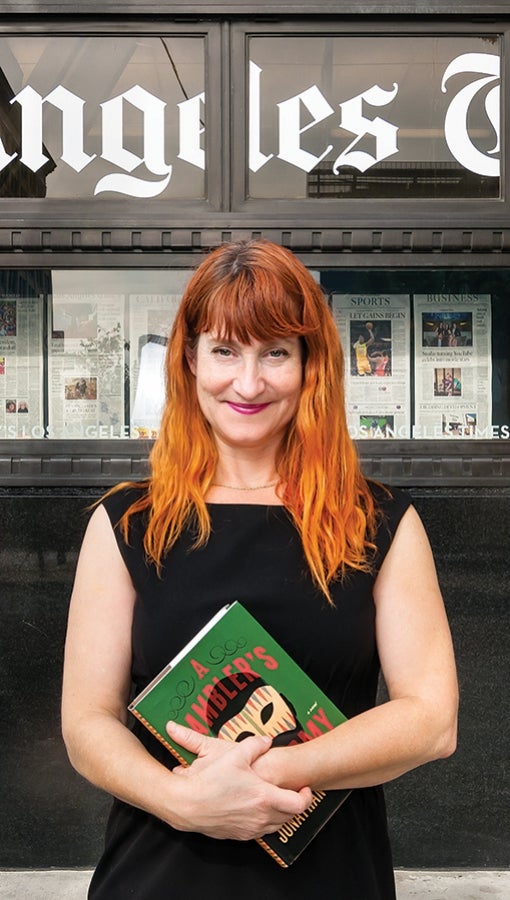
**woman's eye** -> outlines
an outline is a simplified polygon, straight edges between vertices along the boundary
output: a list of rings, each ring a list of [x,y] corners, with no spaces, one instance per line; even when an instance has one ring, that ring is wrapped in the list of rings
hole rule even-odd
[[[286,357],[288,354],[286,350],[282,348],[274,348],[269,351],[269,356],[272,358],[277,359]]]
[[[217,355],[221,357],[230,357],[232,353],[231,349],[226,347],[215,347],[212,352]]]

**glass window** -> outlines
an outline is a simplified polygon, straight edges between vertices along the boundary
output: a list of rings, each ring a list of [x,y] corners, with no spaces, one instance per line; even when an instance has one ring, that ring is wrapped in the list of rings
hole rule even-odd
[[[48,271],[0,271],[0,438],[33,437],[44,437],[44,358],[43,354],[44,338],[44,298],[51,282]]]
[[[108,36],[0,37],[0,197],[105,198],[111,201],[120,197],[175,199],[202,199],[205,195],[204,108],[205,44],[203,36]]]
[[[375,36],[295,35],[284,36],[252,36],[249,41],[249,94],[250,98],[248,180],[247,193],[250,198],[315,199],[341,198],[496,198],[500,197],[499,140],[500,104],[500,40],[495,36]]]
[[[355,439],[508,439],[510,435],[510,309],[507,293],[510,270],[408,269],[314,271],[333,311],[345,352],[347,417],[351,433]],[[74,439],[155,438],[158,432],[164,396],[163,362],[167,339],[190,269],[174,270],[68,270],[2,271],[0,277],[0,438]]]
[[[152,438],[156,436],[164,397],[163,359],[168,335],[184,285],[192,273],[188,270],[43,271],[34,272],[0,271],[0,438],[46,438],[67,439]]]
[[[322,271],[319,277],[331,304],[344,347],[346,366],[347,413],[351,434],[357,439],[506,439],[510,438],[510,361],[507,348],[510,332],[510,309],[507,290],[509,270],[393,270]]]

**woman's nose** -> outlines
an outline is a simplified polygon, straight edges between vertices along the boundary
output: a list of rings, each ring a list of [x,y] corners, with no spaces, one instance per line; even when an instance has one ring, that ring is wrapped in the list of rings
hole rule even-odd
[[[234,387],[236,391],[246,399],[251,399],[258,396],[264,390],[264,382],[258,361],[256,360],[247,359],[240,362],[234,381]]]

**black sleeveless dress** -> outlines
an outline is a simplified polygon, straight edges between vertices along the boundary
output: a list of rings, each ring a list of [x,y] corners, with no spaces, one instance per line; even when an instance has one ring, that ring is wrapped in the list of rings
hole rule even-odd
[[[185,533],[166,558],[161,578],[145,561],[142,546],[144,523],[142,515],[135,518],[127,545],[116,529],[119,547],[137,592],[133,625],[133,691],[136,695],[221,607],[235,599],[242,603],[350,718],[375,704],[379,667],[374,628],[373,583],[400,520],[411,501],[405,492],[393,490],[390,498],[374,487],[383,515],[377,537],[377,553],[372,574],[354,573],[342,584],[333,585],[334,609],[329,606],[310,580],[298,536],[285,510],[279,506],[210,504],[212,531],[207,547],[192,551],[193,535]],[[255,841],[243,842],[211,839],[200,834],[178,832],[150,815],[115,799],[107,827],[105,849],[93,877],[88,900],[224,900],[225,895],[250,900],[285,900],[315,896],[345,900],[395,900],[395,890],[382,787],[355,790],[294,864],[283,870]],[[172,755],[134,718],[131,726],[150,753],[170,768],[176,763]],[[105,499],[104,504],[113,526],[136,496],[135,489],[126,489]]]

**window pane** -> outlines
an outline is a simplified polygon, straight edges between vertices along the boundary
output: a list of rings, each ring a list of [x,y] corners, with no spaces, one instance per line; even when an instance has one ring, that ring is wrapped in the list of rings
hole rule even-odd
[[[204,38],[197,37],[134,35],[130,37],[5,37],[0,39],[0,137],[4,146],[0,150],[0,197],[106,198],[110,201],[124,197],[203,198],[205,193],[204,124]]]
[[[45,271],[13,271],[0,271],[0,438],[44,437],[43,350],[45,296],[50,280],[50,273]]]
[[[157,435],[164,398],[164,380],[163,363],[168,336],[184,285],[191,273],[187,270],[165,271],[53,272],[48,370],[49,374],[49,436],[56,438],[153,438]]]
[[[329,296],[344,348],[346,363],[346,393],[348,421],[352,436],[358,439],[374,438],[457,439],[508,439],[510,435],[510,362],[507,349],[510,336],[510,308],[507,294],[508,270],[377,270],[321,271],[321,282]]]
[[[250,41],[250,125],[248,193],[251,198],[499,198],[500,44],[496,37],[287,36],[283,37],[253,37]]]
[[[346,398],[349,427],[355,439],[508,439],[510,435],[510,308],[507,289],[510,269],[363,269],[314,271],[331,304],[344,348],[346,364]],[[168,335],[191,269],[174,270],[5,270],[0,273],[0,438],[108,439],[113,438],[154,438],[158,432],[164,392],[163,362]]]

